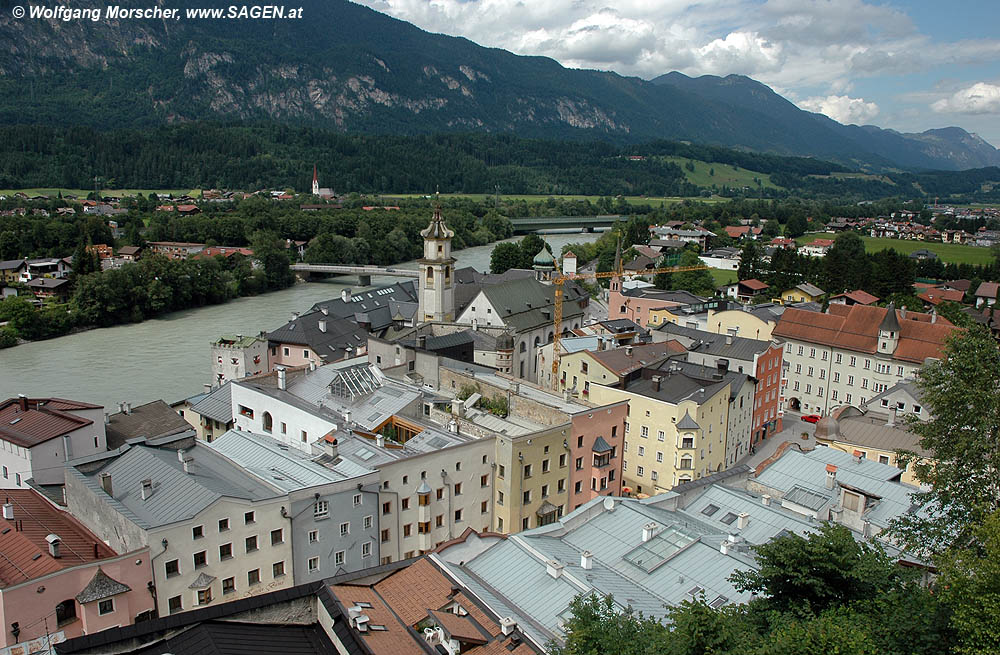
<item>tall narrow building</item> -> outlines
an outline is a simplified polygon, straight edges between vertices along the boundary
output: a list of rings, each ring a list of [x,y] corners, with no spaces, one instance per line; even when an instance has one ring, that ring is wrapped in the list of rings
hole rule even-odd
[[[318,173],[316,165],[314,163],[314,170],[312,184],[312,194],[317,196],[320,195],[320,188],[318,180]]]
[[[424,240],[424,256],[419,261],[422,273],[419,279],[418,315],[422,321],[439,321],[450,322],[455,320],[454,277],[453,273],[455,260],[451,255],[451,241],[455,233],[447,228],[442,219],[439,204],[435,208],[431,224],[420,233]]]

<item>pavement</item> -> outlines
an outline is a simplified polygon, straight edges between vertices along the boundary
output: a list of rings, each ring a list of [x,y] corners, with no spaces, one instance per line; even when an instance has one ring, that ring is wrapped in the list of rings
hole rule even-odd
[[[801,420],[801,414],[793,412],[786,411],[783,418],[783,428],[781,432],[771,434],[765,441],[757,444],[753,453],[742,458],[738,463],[754,467],[771,456],[783,442],[789,441],[799,445],[802,449],[811,449],[816,447],[816,441],[813,435],[816,425]],[[804,431],[810,436],[805,440],[801,439],[801,435]]]

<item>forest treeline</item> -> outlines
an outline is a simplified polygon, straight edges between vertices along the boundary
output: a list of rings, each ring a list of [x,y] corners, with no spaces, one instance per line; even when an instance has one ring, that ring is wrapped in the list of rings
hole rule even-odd
[[[510,135],[454,134],[411,136],[348,135],[324,129],[270,124],[249,125],[195,122],[146,130],[128,129],[108,130],[22,125],[0,126],[0,188],[93,188],[95,176],[105,181],[105,187],[159,189],[221,188],[250,190],[269,188],[309,189],[314,164],[319,168],[322,186],[341,192],[378,193],[492,193],[498,189],[506,194],[697,196],[710,194],[777,198],[795,195],[860,201],[896,196],[908,199],[939,196],[959,201],[1000,199],[1000,168],[955,172],[892,173],[879,176],[851,176],[844,166],[809,158],[790,157],[663,141],[624,146],[598,141],[554,141],[518,138]],[[697,186],[689,182],[681,167],[665,158],[669,155],[728,165],[771,176],[773,186],[728,187],[724,185]]]

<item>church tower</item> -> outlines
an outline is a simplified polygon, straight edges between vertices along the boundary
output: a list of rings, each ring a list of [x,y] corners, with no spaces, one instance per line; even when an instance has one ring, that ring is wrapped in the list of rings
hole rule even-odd
[[[318,180],[318,174],[317,169],[314,163],[314,170],[312,184],[312,194],[316,196],[320,195],[320,188]]]
[[[433,217],[428,227],[421,232],[424,242],[424,256],[419,261],[421,273],[419,278],[418,311],[418,320],[425,321],[451,322],[455,320],[454,281],[454,266],[455,260],[451,255],[451,242],[455,232],[447,228],[443,222],[439,204],[435,206]]]

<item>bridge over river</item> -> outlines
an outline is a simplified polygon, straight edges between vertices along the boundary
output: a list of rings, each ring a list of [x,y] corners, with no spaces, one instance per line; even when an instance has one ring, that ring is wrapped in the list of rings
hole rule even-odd
[[[371,277],[376,276],[419,278],[419,271],[414,269],[353,265],[313,264],[303,263],[295,263],[288,268],[297,273],[338,275],[345,276],[357,276],[362,286],[371,286]]]
[[[557,229],[565,230],[570,229],[586,232],[591,232],[596,228],[605,228],[610,227],[617,221],[623,218],[619,215],[600,215],[596,216],[536,216],[511,218],[515,233],[528,233],[540,230]]]

